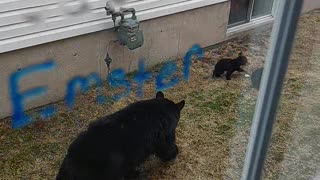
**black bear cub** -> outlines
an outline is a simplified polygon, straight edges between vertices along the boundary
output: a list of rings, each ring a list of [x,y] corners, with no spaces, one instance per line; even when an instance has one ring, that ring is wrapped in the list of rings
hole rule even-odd
[[[178,148],[176,144],[176,134],[175,136],[176,127],[180,118],[180,113],[185,104],[185,100],[177,103],[165,98],[163,92],[157,92],[156,98],[136,102],[129,105],[123,109],[91,123],[86,131],[82,132],[71,144],[61,166],[56,179],[59,180],[119,180],[136,178],[140,175],[136,168],[146,160],[149,156],[153,154],[160,158],[164,162],[174,160],[178,153]]]
[[[227,80],[231,80],[231,76],[234,71],[242,72],[246,72],[241,68],[242,65],[246,65],[247,63],[248,62],[246,57],[244,56],[243,56],[242,52],[240,52],[238,57],[234,59],[228,58],[223,59],[219,60],[215,66],[212,77],[219,77],[226,72],[227,72],[226,77]]]

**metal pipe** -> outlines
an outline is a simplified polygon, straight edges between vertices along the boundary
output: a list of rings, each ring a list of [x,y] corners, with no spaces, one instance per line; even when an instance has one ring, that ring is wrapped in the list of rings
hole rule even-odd
[[[247,152],[241,180],[257,180],[261,179],[264,162],[266,158],[267,151],[272,133],[272,129],[274,122],[284,79],[287,69],[290,55],[297,27],[298,21],[304,0],[282,0],[275,22],[272,33],[271,41],[271,45],[268,52],[265,67],[263,72],[261,84],[251,130]]]

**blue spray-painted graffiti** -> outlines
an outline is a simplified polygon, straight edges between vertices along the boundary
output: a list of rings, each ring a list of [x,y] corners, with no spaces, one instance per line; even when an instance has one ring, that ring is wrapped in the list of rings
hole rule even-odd
[[[114,95],[115,96],[111,97],[117,101],[121,99],[122,98],[129,96],[131,92],[131,83],[127,80],[125,78],[126,75],[124,70],[122,69],[117,69],[113,71],[109,74],[108,81],[110,85],[112,88],[119,87],[123,87],[125,88],[125,92],[120,94]]]
[[[43,95],[47,91],[47,87],[40,87],[29,90],[23,93],[19,92],[19,81],[24,77],[32,73],[43,71],[48,71],[54,69],[56,66],[55,62],[52,60],[49,61],[39,65],[33,65],[12,74],[9,80],[10,95],[11,97],[13,113],[13,125],[12,123],[13,128],[19,128],[24,126],[30,123],[31,120],[29,116],[27,116],[24,112],[24,106],[23,101],[28,98],[34,98],[34,97]]]
[[[177,77],[173,77],[169,82],[165,83],[163,81],[175,73],[177,69],[177,67],[176,63],[170,62],[166,64],[165,64],[163,68],[161,69],[159,74],[156,79],[156,90],[159,91],[164,91],[174,86],[179,83],[180,79]]]
[[[47,91],[48,87],[40,87],[29,90],[23,93],[19,92],[19,81],[24,77],[33,73],[52,70],[57,67],[55,63],[52,59],[42,64],[30,66],[12,74],[9,80],[10,96],[12,102],[13,118],[12,126],[14,129],[23,127],[31,123],[31,117],[25,114],[24,109],[24,103],[25,99],[43,95]],[[92,85],[96,84],[98,92],[96,100],[97,104],[101,104],[106,101],[106,97],[102,95],[102,81],[100,77],[97,73],[90,73],[87,77],[81,76],[74,77],[69,83],[68,81],[65,99],[68,108],[72,108],[75,102],[77,87],[79,87],[82,92],[86,93]],[[177,70],[177,64],[173,62],[170,62],[164,65],[155,79],[156,91],[164,91],[175,86],[180,82],[179,78],[174,76],[174,74]],[[116,69],[109,73],[107,80],[112,88],[124,88],[125,92],[114,95],[112,98],[117,101],[130,95],[132,91],[132,86],[130,81],[126,77],[126,72],[122,69]],[[138,98],[143,96],[143,86],[145,82],[152,79],[152,72],[145,72],[145,65],[143,59],[139,61],[139,66],[138,71],[133,79],[138,85],[137,94]],[[186,54],[184,58],[183,74],[184,80],[188,81],[190,74],[191,59],[193,55],[197,55],[201,61],[203,57],[203,49],[198,45],[193,45],[189,51]],[[48,118],[53,116],[56,112],[55,106],[48,106],[43,108],[40,113],[42,118]]]
[[[188,81],[189,79],[190,71],[191,61],[192,55],[198,55],[199,59],[202,59],[203,57],[203,49],[199,46],[201,45],[193,45],[191,48],[186,54],[184,58],[184,66],[183,70],[184,74],[184,79]]]
[[[139,67],[137,75],[134,78],[134,80],[137,82],[138,86],[137,95],[138,97],[142,97],[143,95],[143,86],[145,82],[146,81],[152,79],[152,73],[148,72],[145,72],[144,62],[145,61],[141,60],[139,62]]]
[[[51,105],[51,106],[44,107],[41,111],[40,113],[42,118],[45,119],[47,119],[51,117],[56,113],[56,109],[55,107]]]
[[[66,98],[65,96],[66,103],[69,108],[72,108],[74,104],[76,95],[76,90],[78,85],[80,85],[81,89],[85,94],[89,89],[91,80],[92,81],[94,81],[98,88],[99,89],[103,88],[102,87],[102,81],[99,76],[99,75],[95,73],[91,73],[90,75],[86,77],[78,76],[74,78],[68,83],[67,87]],[[102,91],[97,91],[100,92]]]

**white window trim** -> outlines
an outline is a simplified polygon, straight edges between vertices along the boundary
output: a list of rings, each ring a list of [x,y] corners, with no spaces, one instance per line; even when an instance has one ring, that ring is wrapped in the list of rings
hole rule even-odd
[[[110,17],[106,17],[106,18],[78,24],[46,31],[15,37],[3,40],[0,41],[0,53],[8,52],[19,49],[33,46],[68,38],[86,34],[108,29],[113,28],[113,22]],[[186,0],[179,3],[159,7],[142,11],[136,13],[139,21],[143,21],[148,20],[159,17],[190,10],[203,7],[220,3],[228,1],[229,0]]]
[[[274,22],[274,17],[271,15],[267,15],[265,16],[261,16],[263,17],[256,18],[247,23],[232,27],[227,29],[227,38],[232,37],[237,34],[242,32],[250,30],[264,25],[271,24]]]

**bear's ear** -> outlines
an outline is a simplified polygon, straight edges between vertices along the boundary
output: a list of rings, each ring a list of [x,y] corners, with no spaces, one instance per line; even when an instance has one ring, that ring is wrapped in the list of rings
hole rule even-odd
[[[160,98],[164,98],[164,95],[162,91],[160,91],[156,93],[156,97],[157,99]]]
[[[176,103],[176,105],[179,111],[181,111],[185,105],[185,100],[180,101],[182,102]]]

